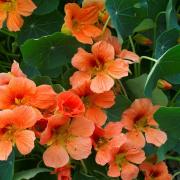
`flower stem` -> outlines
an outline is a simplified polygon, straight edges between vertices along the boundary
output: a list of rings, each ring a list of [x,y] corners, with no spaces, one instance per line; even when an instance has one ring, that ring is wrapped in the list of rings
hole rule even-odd
[[[126,90],[124,86],[120,80],[119,83],[122,89],[123,94],[127,97],[128,97]]]
[[[172,177],[172,180],[175,179],[176,176],[180,175],[180,171],[176,172]]]
[[[178,161],[180,162],[180,157],[175,157],[167,155],[166,158],[167,160],[171,160]]]
[[[153,58],[146,56],[141,56],[140,58],[140,62],[142,59],[146,59],[150,61],[157,62],[157,60]]]
[[[88,170],[83,160],[80,160],[82,166],[85,173],[86,175],[88,172]]]
[[[172,99],[171,101],[170,101],[168,106],[173,106],[174,102],[178,96],[179,94],[180,96],[180,89],[179,89]]]

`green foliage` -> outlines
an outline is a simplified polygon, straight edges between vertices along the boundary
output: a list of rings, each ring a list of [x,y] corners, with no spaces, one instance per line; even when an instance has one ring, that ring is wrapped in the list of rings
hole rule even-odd
[[[24,43],[21,47],[21,51],[23,56],[23,61],[27,64],[37,68],[39,72],[43,75],[53,77],[58,77],[60,74],[60,67],[72,61],[71,60],[71,59],[77,50],[78,47],[82,46],[80,43],[75,40],[72,36],[68,36],[59,32],[60,33],[55,33],[51,35],[47,36],[34,40],[29,40]]]

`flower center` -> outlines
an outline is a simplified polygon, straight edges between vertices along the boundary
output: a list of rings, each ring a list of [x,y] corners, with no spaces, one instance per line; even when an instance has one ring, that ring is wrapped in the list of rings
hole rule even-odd
[[[127,161],[125,157],[125,154],[123,153],[119,153],[121,154],[116,155],[115,160],[116,165],[117,164],[121,171],[122,164],[126,162]]]
[[[140,119],[136,121],[135,125],[134,125],[136,129],[143,131],[143,130],[147,125],[147,121],[146,117],[144,117],[140,118]]]
[[[106,138],[102,137],[101,136],[98,140],[97,145],[97,149],[108,143],[108,140]]]
[[[15,10],[16,6],[16,0],[0,0],[0,6],[1,4],[3,5],[1,6],[0,7],[1,10],[1,7],[4,11],[8,12],[14,10]]]
[[[25,104],[26,102],[25,98],[15,98],[14,101],[15,105],[19,105],[17,106]]]
[[[8,140],[14,143],[15,143],[15,141],[14,137],[15,139],[14,135],[16,131],[17,133],[17,129],[13,126],[9,125],[8,124],[5,128],[1,129],[1,133],[2,133],[4,138],[6,139],[4,140]]]

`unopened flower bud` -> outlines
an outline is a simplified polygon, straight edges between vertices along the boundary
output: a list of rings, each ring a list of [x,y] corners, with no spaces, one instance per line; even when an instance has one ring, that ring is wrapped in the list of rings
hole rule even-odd
[[[172,87],[172,85],[168,82],[164,80],[160,79],[161,80],[158,80],[157,86],[162,89],[166,90],[170,90]]]

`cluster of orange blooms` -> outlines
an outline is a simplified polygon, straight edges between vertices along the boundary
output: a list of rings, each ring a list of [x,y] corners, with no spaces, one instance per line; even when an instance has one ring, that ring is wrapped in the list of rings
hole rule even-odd
[[[96,153],[95,162],[101,166],[108,165],[108,176],[113,177],[120,177],[124,180],[131,180],[137,177],[140,170],[144,173],[145,179],[170,180],[171,178],[165,163],[147,159],[143,149],[146,143],[150,143],[158,147],[165,143],[167,139],[166,134],[160,130],[156,121],[154,120],[153,115],[160,106],[154,106],[149,99],[144,98],[135,100],[129,108],[125,110],[118,122],[107,122],[106,109],[111,108],[115,102],[115,95],[113,89],[115,81],[127,76],[129,71],[129,64],[139,62],[139,57],[134,53],[124,49],[122,50],[117,38],[111,35],[110,30],[103,31],[103,26],[108,18],[108,14],[105,9],[103,1],[91,0],[84,0],[82,7],[74,3],[69,3],[65,5],[65,22],[62,29],[68,31],[79,41],[86,44],[93,44],[90,53],[80,47],[72,59],[72,66],[79,70],[70,77],[70,82],[72,89],[57,94],[50,85],[42,85],[38,86],[23,73],[19,67],[18,63],[14,61],[10,73],[0,73],[0,160],[7,160],[12,150],[13,146],[16,146],[19,152],[24,155],[30,153],[34,147],[34,142],[36,138],[41,145],[45,145],[46,149],[43,155],[43,160],[46,166],[54,168],[58,176],[59,180],[71,180],[71,159],[76,160],[82,160],[88,158],[91,153],[93,148]],[[19,30],[23,22],[20,15],[26,16],[31,14],[35,7],[31,0],[14,0],[8,1],[0,0],[0,27],[7,17],[7,27],[14,31]],[[16,18],[17,21],[12,20]]]

